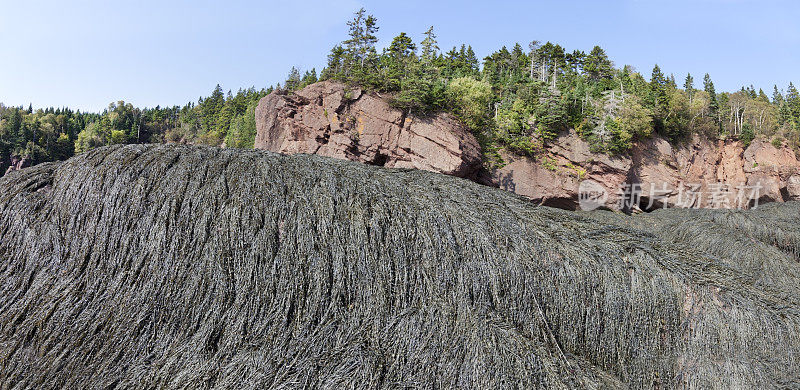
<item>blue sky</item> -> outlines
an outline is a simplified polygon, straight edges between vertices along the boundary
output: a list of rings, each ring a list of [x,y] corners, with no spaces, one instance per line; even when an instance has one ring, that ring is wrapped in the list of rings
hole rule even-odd
[[[388,2],[347,0],[309,1],[206,1],[202,0],[122,1],[0,0],[0,101],[7,105],[63,106],[96,111],[119,99],[141,106],[184,104],[208,94],[218,82],[225,90],[252,86],[263,87],[283,81],[292,65],[305,69],[324,67],[329,48],[346,37],[346,21],[362,6],[379,19],[379,47],[403,30],[418,40],[429,25],[434,25],[442,50],[463,43],[471,44],[480,58],[503,46],[534,39],[556,42],[568,49],[588,50],[599,43],[618,66],[630,63],[648,77],[655,62],[667,73],[674,73],[680,84],[688,71],[700,82],[704,73],[710,73],[719,90],[734,90],[749,83],[770,93],[773,83],[784,89],[789,81],[800,82],[800,2],[785,0],[748,0],[490,1],[433,1],[409,0]]]

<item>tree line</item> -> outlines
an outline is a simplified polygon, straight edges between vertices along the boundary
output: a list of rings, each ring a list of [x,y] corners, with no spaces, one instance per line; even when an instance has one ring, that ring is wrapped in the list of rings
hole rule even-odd
[[[102,113],[87,113],[67,108],[49,108],[35,110],[31,107],[8,107],[0,104],[0,176],[4,173],[13,158],[25,158],[30,165],[48,161],[63,160],[81,152],[104,145],[133,143],[157,143],[172,142],[243,148],[252,148],[256,134],[255,109],[259,99],[271,92],[272,88],[258,90],[254,88],[240,89],[235,95],[228,91],[226,95],[218,84],[208,97],[201,97],[196,103],[192,102],[183,106],[139,108],[123,101],[111,103]]]
[[[326,68],[319,74],[322,80],[335,80],[371,90],[389,93],[395,106],[420,115],[441,111],[453,112],[474,131],[488,152],[502,148],[533,156],[538,154],[563,131],[572,128],[599,152],[626,153],[636,140],[656,133],[675,143],[685,141],[695,133],[706,137],[739,139],[748,145],[756,136],[770,139],[777,145],[787,141],[796,149],[800,142],[800,98],[794,85],[790,83],[785,92],[774,87],[771,97],[751,86],[732,92],[717,93],[708,73],[697,84],[691,74],[686,75],[680,87],[673,74],[666,75],[657,64],[647,79],[631,66],[616,67],[603,48],[596,46],[587,53],[581,50],[570,51],[557,44],[533,40],[524,47],[518,43],[510,49],[503,47],[479,61],[470,45],[462,45],[445,52],[440,50],[433,27],[424,32],[418,45],[404,32],[396,36],[386,48],[378,52],[376,34],[379,29],[376,18],[360,9],[349,23],[349,37],[330,51]]]

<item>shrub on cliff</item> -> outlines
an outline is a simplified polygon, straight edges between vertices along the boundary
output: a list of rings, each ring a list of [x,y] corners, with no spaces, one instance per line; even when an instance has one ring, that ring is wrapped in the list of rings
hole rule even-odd
[[[489,108],[492,97],[491,85],[484,81],[480,81],[470,77],[462,77],[451,80],[447,87],[447,95],[451,110],[461,119],[464,124],[474,131],[479,131],[485,128],[489,121]]]

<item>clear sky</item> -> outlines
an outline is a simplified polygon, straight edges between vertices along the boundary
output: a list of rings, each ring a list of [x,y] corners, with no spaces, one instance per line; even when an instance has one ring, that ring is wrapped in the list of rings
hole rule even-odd
[[[137,106],[181,105],[207,95],[218,82],[226,90],[252,86],[260,88],[283,81],[292,65],[302,69],[323,68],[329,48],[347,37],[346,21],[362,6],[379,19],[379,47],[403,30],[419,41],[427,26],[434,25],[442,50],[463,43],[471,44],[480,58],[505,45],[524,44],[534,39],[559,43],[570,51],[576,48],[587,51],[599,43],[618,66],[631,64],[648,78],[655,62],[668,74],[673,72],[680,85],[689,71],[699,83],[704,73],[710,73],[718,90],[735,90],[750,83],[770,94],[773,83],[784,89],[789,81],[800,82],[800,0],[654,0],[444,1],[422,0],[376,1],[356,0],[250,1],[160,0],[120,1],[0,0],[0,101],[7,105],[64,106],[97,112],[115,100],[125,100]]]

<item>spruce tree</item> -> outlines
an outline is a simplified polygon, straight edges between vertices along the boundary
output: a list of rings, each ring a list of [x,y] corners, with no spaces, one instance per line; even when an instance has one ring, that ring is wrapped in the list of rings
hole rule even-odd
[[[777,85],[774,85],[772,99],[772,103],[778,106],[780,106],[784,101],[784,100],[783,96],[779,90],[778,91]]]
[[[791,81],[788,87],[785,98],[786,103],[792,116],[792,119],[796,121],[800,121],[800,93]]]
[[[436,38],[433,25],[424,33],[425,39],[421,43],[421,59],[423,63],[432,63],[435,58],[439,48],[437,44]]]
[[[694,83],[692,75],[689,72],[686,77],[684,84],[684,88],[689,99],[689,100],[691,104],[694,94]]]
[[[602,79],[610,79],[613,75],[613,65],[604,50],[599,46],[595,46],[586,58],[583,66],[583,70],[590,80],[596,82]]]
[[[665,107],[668,99],[667,90],[669,82],[665,77],[659,66],[657,64],[653,67],[650,84],[651,88],[651,98],[655,109],[661,109]]]
[[[399,90],[402,82],[408,75],[410,65],[414,59],[416,51],[416,47],[411,38],[403,32],[393,39],[389,47],[385,52],[382,60],[385,69],[386,75],[384,82],[384,88],[390,91]]]
[[[709,97],[709,108],[711,116],[715,118],[716,121],[718,121],[717,113],[719,108],[719,104],[717,98],[717,96],[714,85],[708,73],[706,73],[703,82],[705,91]]]

